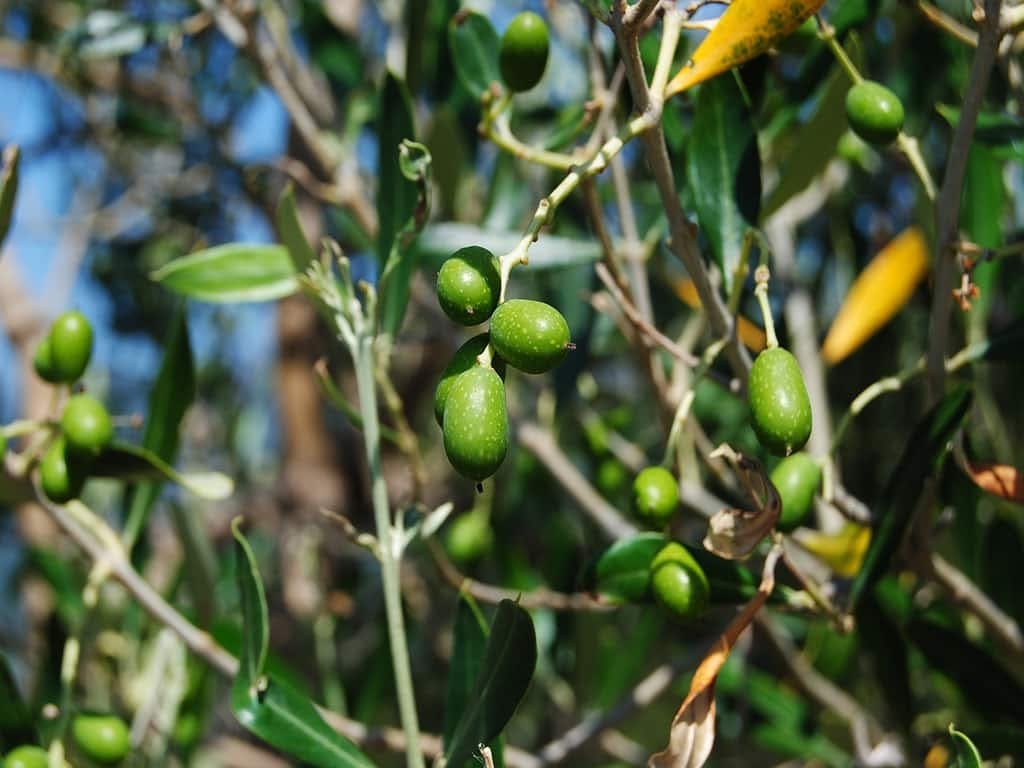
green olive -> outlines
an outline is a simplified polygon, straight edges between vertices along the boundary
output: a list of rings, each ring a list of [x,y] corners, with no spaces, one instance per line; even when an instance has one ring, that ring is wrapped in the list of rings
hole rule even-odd
[[[441,307],[454,322],[468,326],[476,325],[486,321],[492,314],[499,301],[501,280],[499,262],[489,250],[479,246],[467,246],[457,251],[444,262],[438,273],[436,288]]]
[[[595,475],[595,485],[605,497],[614,497],[625,488],[629,478],[628,470],[618,459],[611,457],[606,457],[599,462]]]
[[[61,421],[61,426],[67,441],[67,445],[70,450],[88,456],[98,455],[113,439],[113,425],[109,414],[103,404],[91,396],[84,394],[79,394],[70,398],[65,407]]]
[[[845,104],[848,121],[851,129],[866,142],[877,145],[887,145],[896,139],[902,128],[904,120],[904,108],[899,98],[889,89],[877,82],[871,81],[863,81],[854,85],[847,93]]]
[[[60,383],[61,379],[53,363],[52,344],[49,336],[45,336],[39,343],[34,353],[33,364],[35,370],[40,379],[50,383]]]
[[[670,612],[675,617],[686,620],[695,618],[702,614],[708,604],[710,593],[709,582],[703,570],[686,548],[677,542],[670,542],[661,549],[651,562],[650,568],[651,578],[651,588],[656,601]]]
[[[676,510],[679,500],[678,483],[672,473],[662,466],[651,466],[642,470],[636,477],[633,484],[633,494],[634,510],[641,519],[655,526],[661,526],[667,523]]]
[[[3,768],[47,768],[48,764],[48,753],[40,747],[32,745],[23,745],[17,747],[9,752],[3,762]]]
[[[538,374],[552,370],[565,356],[570,346],[570,332],[565,319],[559,311],[550,305],[542,302],[524,299],[515,299],[504,302],[495,310],[490,325],[491,343],[496,352],[509,364],[527,373]]]
[[[461,345],[456,351],[448,365],[442,373],[435,392],[434,411],[437,423],[443,426],[443,417],[445,404],[452,385],[458,376],[477,364],[477,358],[484,350],[489,342],[489,334],[485,332],[471,338]],[[492,362],[492,366],[503,379],[505,372],[505,362],[499,357],[495,356]]]
[[[469,479],[480,481],[492,475],[502,463],[507,451],[509,430],[504,385],[500,377],[492,368],[477,365],[459,376],[450,389],[445,406],[443,420],[443,442],[449,461],[458,472]]]
[[[538,14],[527,11],[519,14],[512,20],[501,39],[499,58],[499,64],[502,78],[513,92],[521,92],[530,90],[539,83],[545,71],[549,50],[549,36],[547,24]]]
[[[447,529],[445,540],[446,549],[453,560],[462,563],[468,563],[478,559],[491,550],[495,538],[487,515],[474,510],[468,513],[457,517]]]
[[[52,369],[60,381],[70,383],[78,380],[87,368],[91,357],[93,342],[93,331],[87,318],[81,312],[74,311],[64,313],[57,317],[50,330],[49,338]]]
[[[43,455],[39,467],[41,488],[46,496],[56,503],[63,504],[79,495],[88,475],[77,456],[67,454],[64,435],[60,435]]]
[[[811,433],[812,421],[810,402],[799,366],[794,356],[785,349],[777,347],[764,350],[757,357],[751,369],[748,384],[748,402],[750,409],[752,426],[761,444],[775,455],[786,456],[803,447]]]
[[[124,721],[113,715],[78,715],[72,720],[71,731],[75,742],[85,756],[99,763],[108,764],[118,763],[130,752],[130,742],[129,731]]]
[[[782,504],[781,516],[776,526],[779,531],[788,532],[793,530],[804,522],[812,506],[814,497],[821,485],[822,474],[820,465],[809,455],[803,452],[799,452],[783,459],[771,473],[770,478],[779,493]]]

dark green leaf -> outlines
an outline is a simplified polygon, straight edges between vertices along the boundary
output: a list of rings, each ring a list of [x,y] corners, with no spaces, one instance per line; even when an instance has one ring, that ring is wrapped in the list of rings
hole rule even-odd
[[[235,518],[230,525],[235,542],[235,568],[242,612],[243,630],[238,677],[250,686],[263,674],[269,645],[269,622],[266,598],[255,555],[240,529],[241,518]]]
[[[173,291],[188,297],[215,303],[252,302],[275,300],[293,294],[297,289],[295,270],[287,249],[280,245],[232,243],[200,251],[174,260],[152,273],[151,278]]]
[[[972,397],[969,388],[962,387],[953,391],[929,411],[919,423],[910,437],[900,461],[891,475],[882,499],[880,522],[874,534],[860,570],[852,584],[848,600],[848,609],[852,610],[866,591],[875,584],[888,569],[892,559],[898,550],[926,481],[948,449],[948,444],[959,427],[970,405]]]
[[[537,643],[532,620],[526,611],[510,600],[502,600],[492,626],[480,672],[470,697],[470,705],[456,728],[451,742],[446,748],[447,764],[453,768],[461,768],[470,760],[479,744],[489,744],[499,735],[525,693],[533,674],[537,659]]]
[[[0,171],[0,245],[2,245],[8,232],[12,218],[17,194],[19,177],[20,150],[18,145],[10,145],[3,151],[3,165]]]
[[[454,16],[449,24],[448,33],[449,46],[458,79],[471,94],[478,98],[490,88],[491,83],[500,80],[498,61],[499,39],[489,20],[481,14],[471,11],[462,11]]]
[[[506,253],[514,248],[522,238],[522,232],[489,230],[457,222],[437,222],[425,227],[417,242],[416,247],[426,268],[436,270],[444,259],[460,248],[469,245],[481,245],[497,255]],[[600,246],[595,241],[581,240],[546,234],[529,249],[529,269],[558,268],[596,262],[601,258]]]
[[[443,742],[446,746],[451,743],[457,726],[470,704],[475,681],[479,676],[486,648],[487,636],[487,627],[473,599],[465,594],[459,596],[453,631],[453,641],[443,725]]]
[[[961,214],[961,222],[972,241],[985,248],[993,248],[1002,244],[1002,236],[1000,223],[1005,196],[1001,170],[1002,166],[994,157],[990,149],[981,144],[975,143],[970,147]]]
[[[702,85],[696,101],[696,108],[687,155],[687,180],[701,227],[709,241],[714,258],[722,273],[726,293],[730,291],[741,253],[742,242],[747,229],[757,221],[761,192],[760,158],[754,125],[742,92],[733,76],[717,77]]]
[[[1024,624],[1024,591],[1020,587],[1024,573],[1024,560],[1020,557],[1024,549],[1024,544],[1017,524],[1006,517],[998,517],[985,528],[979,562],[980,582],[986,593],[995,603],[1019,623]],[[963,510],[967,514],[974,514],[975,510]]]
[[[909,650],[900,628],[908,619],[912,606],[907,605],[909,598],[892,577],[888,577],[881,580],[873,591],[865,595],[855,611],[857,634],[862,647],[870,658],[875,680],[883,687],[885,694],[883,705],[889,716],[902,727],[909,729],[914,715],[912,695],[910,685]]]
[[[289,254],[295,272],[303,274],[314,261],[316,256],[303,231],[299,217],[295,198],[293,185],[289,183],[283,190],[278,202],[275,217],[278,233]]]
[[[878,0],[842,0],[828,19],[837,34],[841,35],[849,28],[860,25],[874,17],[878,8]]]
[[[180,485],[199,497],[210,500],[223,500],[233,493],[233,483],[230,478],[220,472],[179,472],[145,448],[115,441],[105,449],[90,466],[90,473],[95,476],[115,478],[125,481],[169,480]]]
[[[642,533],[633,537],[617,541],[602,554],[596,563],[594,588],[597,593],[611,603],[631,603],[648,601],[652,598],[649,591],[650,581],[650,564],[659,551],[666,545],[666,539],[662,534],[652,533]]]
[[[949,733],[955,749],[956,757],[950,768],[981,768],[981,758],[976,747],[966,735],[959,731],[951,724],[949,727]]]
[[[1020,319],[1013,322],[1008,326],[991,335],[987,341],[983,342],[986,346],[982,358],[989,361],[1000,361],[1019,360],[1021,356],[1022,343],[1024,343],[1024,319]]]
[[[912,620],[907,627],[907,636],[911,643],[919,649],[932,667],[954,681],[972,707],[983,716],[997,722],[1011,720],[1024,724],[1024,690],[1009,672],[990,653],[969,641],[961,633],[930,619],[919,617]]]
[[[1003,113],[983,112],[978,115],[974,136],[974,140],[983,144],[994,145],[1016,144],[1024,140],[1024,119],[1019,116]],[[954,128],[959,121],[960,108],[948,105],[940,104],[936,107],[942,117]]]
[[[34,720],[23,699],[6,656],[0,652],[0,749],[13,747],[23,743],[34,743],[37,738],[34,726]]]
[[[165,346],[163,359],[154,385],[150,393],[148,415],[141,445],[169,465],[173,465],[178,451],[180,425],[186,411],[194,399],[196,388],[194,363],[184,308],[179,308]],[[133,543],[144,526],[150,510],[160,492],[161,482],[139,483],[132,491],[125,529],[125,538]]]

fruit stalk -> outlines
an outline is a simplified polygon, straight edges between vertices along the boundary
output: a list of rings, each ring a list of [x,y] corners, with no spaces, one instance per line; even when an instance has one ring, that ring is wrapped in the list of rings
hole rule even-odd
[[[767,293],[770,272],[766,265],[760,265],[755,272],[755,278],[756,282],[755,295],[758,301],[764,323],[766,340],[766,349],[778,348],[779,344],[776,333],[771,309]]]

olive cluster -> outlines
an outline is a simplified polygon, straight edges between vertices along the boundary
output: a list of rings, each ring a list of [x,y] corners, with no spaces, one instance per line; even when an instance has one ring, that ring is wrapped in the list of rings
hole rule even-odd
[[[59,504],[79,496],[93,461],[112,440],[114,433],[113,423],[105,406],[98,399],[86,394],[74,394],[65,403],[60,420],[60,430],[41,459],[39,467],[40,484],[47,497]],[[93,333],[89,320],[79,311],[65,312],[55,319],[47,335],[38,346],[34,358],[34,367],[39,377],[50,383],[71,385],[78,381],[87,368],[92,355]]]
[[[494,474],[504,459],[508,445],[509,431],[504,379],[506,363],[532,375],[549,371],[563,359],[570,347],[569,328],[562,314],[548,303],[518,298],[500,303],[501,280],[499,260],[482,246],[468,246],[457,251],[444,262],[437,276],[437,293],[440,305],[451,320],[469,327],[490,320],[489,331],[472,337],[459,348],[442,374],[435,395],[435,416],[443,432],[445,450],[451,464],[461,475],[479,482]],[[484,354],[489,347],[492,354]]]
[[[78,751],[92,762],[104,765],[111,765],[121,762],[129,753],[131,747],[129,730],[124,721],[114,715],[100,714],[79,714],[71,721],[71,733]],[[46,768],[49,764],[47,751],[35,745],[23,745],[15,748],[8,753],[2,764],[3,768]]]

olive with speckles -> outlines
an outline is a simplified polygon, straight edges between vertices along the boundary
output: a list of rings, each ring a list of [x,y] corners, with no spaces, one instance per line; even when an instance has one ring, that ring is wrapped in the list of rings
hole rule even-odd
[[[449,318],[462,325],[470,326],[485,322],[491,315],[499,301],[501,280],[499,262],[490,251],[480,246],[468,246],[458,250],[443,263],[438,273],[436,287],[440,305]]]
[[[437,386],[435,393],[434,412],[438,424],[443,427],[443,414],[448,395],[454,382],[457,377],[477,364],[477,358],[486,348],[489,341],[489,334],[485,332],[472,337],[460,346],[443,372]],[[492,361],[492,366],[503,379],[506,368],[504,361],[496,355]]]
[[[476,481],[481,481],[494,474],[504,459],[508,446],[509,428],[504,384],[494,368],[476,365],[457,377],[451,387],[445,404],[443,418],[443,439],[445,451],[449,461],[459,474]]]
[[[570,332],[565,319],[559,311],[550,305],[542,302],[524,299],[515,299],[504,302],[496,309],[490,323],[491,344],[496,352],[509,364],[527,373],[537,374],[549,371],[562,361],[570,346]]]
[[[811,406],[800,368],[794,356],[784,348],[776,347],[763,350],[752,364],[748,384],[748,402],[751,413],[751,423],[760,443],[773,454],[787,456],[803,447],[810,435],[812,427]]]
[[[822,473],[820,465],[807,453],[797,452],[781,461],[771,473],[770,478],[779,493],[782,506],[781,516],[776,525],[777,530],[789,533],[803,523],[811,509],[814,497],[821,485]]]
[[[845,105],[850,129],[866,142],[877,145],[888,145],[897,138],[902,128],[904,120],[904,108],[898,96],[879,82],[865,80],[851,87],[846,96]]]

